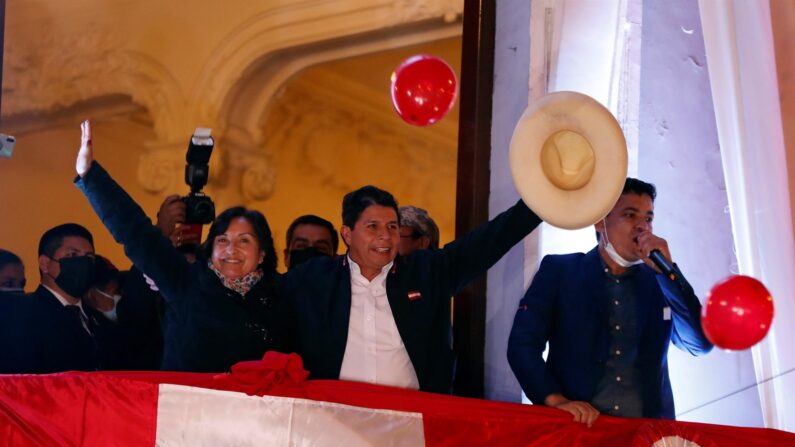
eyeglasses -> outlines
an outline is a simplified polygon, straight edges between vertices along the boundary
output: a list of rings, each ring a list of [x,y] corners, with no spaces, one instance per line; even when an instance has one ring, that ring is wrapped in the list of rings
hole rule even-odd
[[[401,239],[408,239],[410,238],[415,240],[420,238],[424,236],[426,236],[426,234],[415,228],[411,228],[411,234],[403,235],[402,233],[400,236]]]

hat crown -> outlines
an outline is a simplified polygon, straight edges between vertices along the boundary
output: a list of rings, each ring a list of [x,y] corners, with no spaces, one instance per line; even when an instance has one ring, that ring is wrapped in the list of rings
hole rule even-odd
[[[549,181],[559,188],[570,191],[582,188],[592,177],[595,164],[594,150],[588,140],[580,134],[572,130],[563,129],[554,133],[544,142],[540,152],[542,171]]]
[[[592,98],[577,92],[554,92],[540,98],[529,105],[516,125],[510,146],[510,158],[511,170],[517,191],[530,208],[547,223],[565,229],[583,228],[601,220],[615,204],[621,193],[627,172],[628,157],[626,144],[621,127],[609,110]]]

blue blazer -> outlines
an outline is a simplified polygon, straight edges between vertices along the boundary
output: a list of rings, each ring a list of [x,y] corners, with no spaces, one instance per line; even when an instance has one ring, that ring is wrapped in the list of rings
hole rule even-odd
[[[532,402],[541,404],[548,395],[558,392],[570,400],[591,401],[609,355],[608,300],[603,269],[597,247],[587,253],[546,256],[519,306],[508,342],[508,360],[525,393]],[[700,304],[691,287],[679,273],[677,282],[657,273],[645,265],[640,265],[638,275],[636,308],[638,339],[638,366],[641,374],[644,417],[674,419],[675,411],[667,365],[667,351],[670,342],[694,356],[711,351],[712,346],[703,334],[700,322]],[[546,363],[541,356],[548,341],[550,346]],[[670,307],[670,318],[664,318],[664,307]]]
[[[417,375],[421,391],[451,393],[454,359],[450,344],[450,298],[493,265],[512,247],[542,222],[521,200],[515,205],[480,227],[437,250],[419,250],[406,257],[397,257],[386,281],[388,300],[400,335]],[[338,379],[347,343],[351,302],[351,287],[350,270],[345,255],[334,258],[315,258],[291,270],[283,277],[286,295],[295,303],[298,320],[298,337],[299,351],[312,379]]]

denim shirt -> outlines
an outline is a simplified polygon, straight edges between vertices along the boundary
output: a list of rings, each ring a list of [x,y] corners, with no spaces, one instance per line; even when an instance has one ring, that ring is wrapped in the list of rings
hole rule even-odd
[[[621,275],[613,275],[600,257],[605,274],[605,285],[607,293],[607,303],[610,340],[609,355],[605,363],[603,372],[597,383],[596,390],[591,403],[600,413],[624,417],[641,417],[643,413],[643,403],[640,372],[637,366],[638,348],[642,328],[637,328],[636,308],[636,300],[641,298],[637,296],[637,274],[638,266],[631,267]]]

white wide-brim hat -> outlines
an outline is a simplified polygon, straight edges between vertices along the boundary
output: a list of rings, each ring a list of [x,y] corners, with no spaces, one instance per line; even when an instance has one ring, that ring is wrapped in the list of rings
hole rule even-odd
[[[576,229],[592,225],[606,216],[621,195],[627,174],[627,151],[625,138],[619,124],[608,109],[589,96],[575,92],[556,92],[544,96],[526,109],[515,128],[510,145],[510,165],[515,186],[524,202],[540,217],[549,224],[566,229]]]

